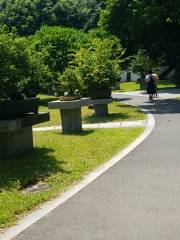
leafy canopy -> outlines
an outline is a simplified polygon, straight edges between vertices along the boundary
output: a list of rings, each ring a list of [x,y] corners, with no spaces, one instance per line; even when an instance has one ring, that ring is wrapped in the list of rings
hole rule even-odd
[[[42,67],[41,63],[39,59],[38,54],[28,49],[28,42],[23,38],[17,36],[13,33],[9,33],[4,29],[0,28],[0,51],[1,55],[0,60],[0,99],[15,99],[22,98],[23,94],[29,96],[35,95],[38,90],[38,81],[40,80]]]
[[[88,30],[97,26],[97,22],[101,11],[105,4],[103,0],[7,0],[0,0],[0,24],[6,24],[11,30],[14,26],[16,28],[19,35],[30,35],[35,33],[42,25],[57,26],[74,27],[80,29]]]
[[[77,71],[84,83],[84,86],[86,89],[91,88],[109,88],[113,86],[115,81],[120,78],[120,73],[121,69],[120,65],[122,61],[122,56],[124,52],[119,42],[116,38],[106,38],[102,40],[100,39],[93,39],[91,44],[87,44],[85,47],[81,47],[79,51],[75,55],[70,67],[73,67]]]
[[[127,54],[130,55],[134,54],[140,49],[145,49],[151,57],[153,57],[157,62],[166,63],[169,65],[176,65],[177,61],[179,61],[180,53],[180,1],[178,0],[109,0],[108,3],[108,7],[102,12],[99,24],[102,28],[115,35],[121,40],[122,44],[127,50]]]

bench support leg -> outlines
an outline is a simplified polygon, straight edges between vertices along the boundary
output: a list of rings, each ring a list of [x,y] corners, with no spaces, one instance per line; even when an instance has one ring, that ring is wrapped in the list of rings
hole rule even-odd
[[[62,122],[62,132],[65,133],[72,133],[81,132],[82,130],[82,125],[81,112],[81,108],[76,108],[78,109],[60,109],[60,111]]]
[[[33,144],[32,127],[26,127],[28,128],[24,128],[21,130],[16,132],[12,132],[0,133],[0,157],[6,157],[15,156],[31,151],[33,148]]]
[[[99,105],[94,105],[95,109],[95,113],[96,117],[106,117],[108,114],[108,104],[97,104]]]

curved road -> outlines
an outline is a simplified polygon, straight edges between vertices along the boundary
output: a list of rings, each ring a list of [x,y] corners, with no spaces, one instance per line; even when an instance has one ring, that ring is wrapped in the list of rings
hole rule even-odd
[[[157,100],[151,104],[146,102],[147,98],[124,95],[115,96],[123,101],[134,105],[138,105],[151,111],[154,115],[156,122],[156,126],[152,133],[146,140],[127,156],[77,194],[36,223],[17,236],[14,240],[116,240],[180,240],[180,101],[170,100]]]

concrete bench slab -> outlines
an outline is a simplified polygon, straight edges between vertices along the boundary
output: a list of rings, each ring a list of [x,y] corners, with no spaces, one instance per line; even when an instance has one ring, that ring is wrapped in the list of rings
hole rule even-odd
[[[49,121],[49,113],[44,113],[32,114],[30,113],[25,116],[24,117],[10,120],[1,120],[0,123],[0,133],[15,132],[22,130],[24,128],[40,123],[44,122]]]
[[[86,106],[91,103],[89,102],[91,101],[90,98],[82,98],[82,99],[70,101],[59,101],[61,100],[53,101],[48,103],[48,108],[51,109],[77,109],[83,107],[81,106]]]
[[[41,113],[37,114],[28,114],[24,117],[11,120],[6,120],[0,121],[0,159],[2,158],[16,156],[30,151],[33,150],[33,142],[32,125],[39,124],[37,123],[45,122],[49,120],[49,113]]]

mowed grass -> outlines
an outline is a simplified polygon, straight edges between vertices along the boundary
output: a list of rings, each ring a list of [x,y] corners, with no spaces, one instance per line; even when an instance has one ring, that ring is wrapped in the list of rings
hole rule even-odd
[[[120,90],[118,90],[122,92],[131,91],[136,91],[140,90],[140,88],[139,83],[133,81],[131,82],[121,82],[120,85]]]
[[[83,123],[93,123],[106,122],[121,121],[128,120],[126,121],[135,120],[139,120],[144,119],[147,117],[146,116],[141,110],[136,107],[131,106],[118,102],[114,102],[110,104],[109,105],[109,114],[107,117],[103,118],[99,118],[95,116],[94,110],[87,109],[89,108],[87,107],[83,107],[82,110],[82,119]],[[61,124],[60,110],[56,109],[48,109],[47,105],[49,101],[52,101],[58,99],[54,97],[46,95],[39,95],[40,99],[40,105],[39,110],[40,112],[44,112],[49,111],[50,113],[50,120],[51,121],[36,125],[35,127],[56,126]]]
[[[139,83],[138,83],[134,81],[130,82],[121,82],[120,85],[120,90],[118,91],[123,92],[134,91],[138,91],[140,90],[140,86]],[[158,85],[158,89],[167,89],[176,88],[176,85],[174,81],[170,80],[160,80]]]
[[[87,130],[80,134],[72,135],[64,135],[56,131],[48,132],[38,132],[34,133],[34,140],[35,148],[33,152],[20,157],[9,159],[1,159],[0,164],[0,227],[1,229],[12,225],[18,219],[21,214],[33,209],[40,204],[62,192],[74,183],[82,179],[86,174],[105,162],[129,144],[143,132],[144,128],[132,128],[128,129],[109,129]],[[40,192],[28,193],[24,193],[23,189],[29,185],[34,184],[40,182],[46,182],[51,187]]]
[[[167,89],[176,88],[177,87],[174,81],[170,80],[164,80],[160,81],[160,83],[158,85],[158,89]]]

